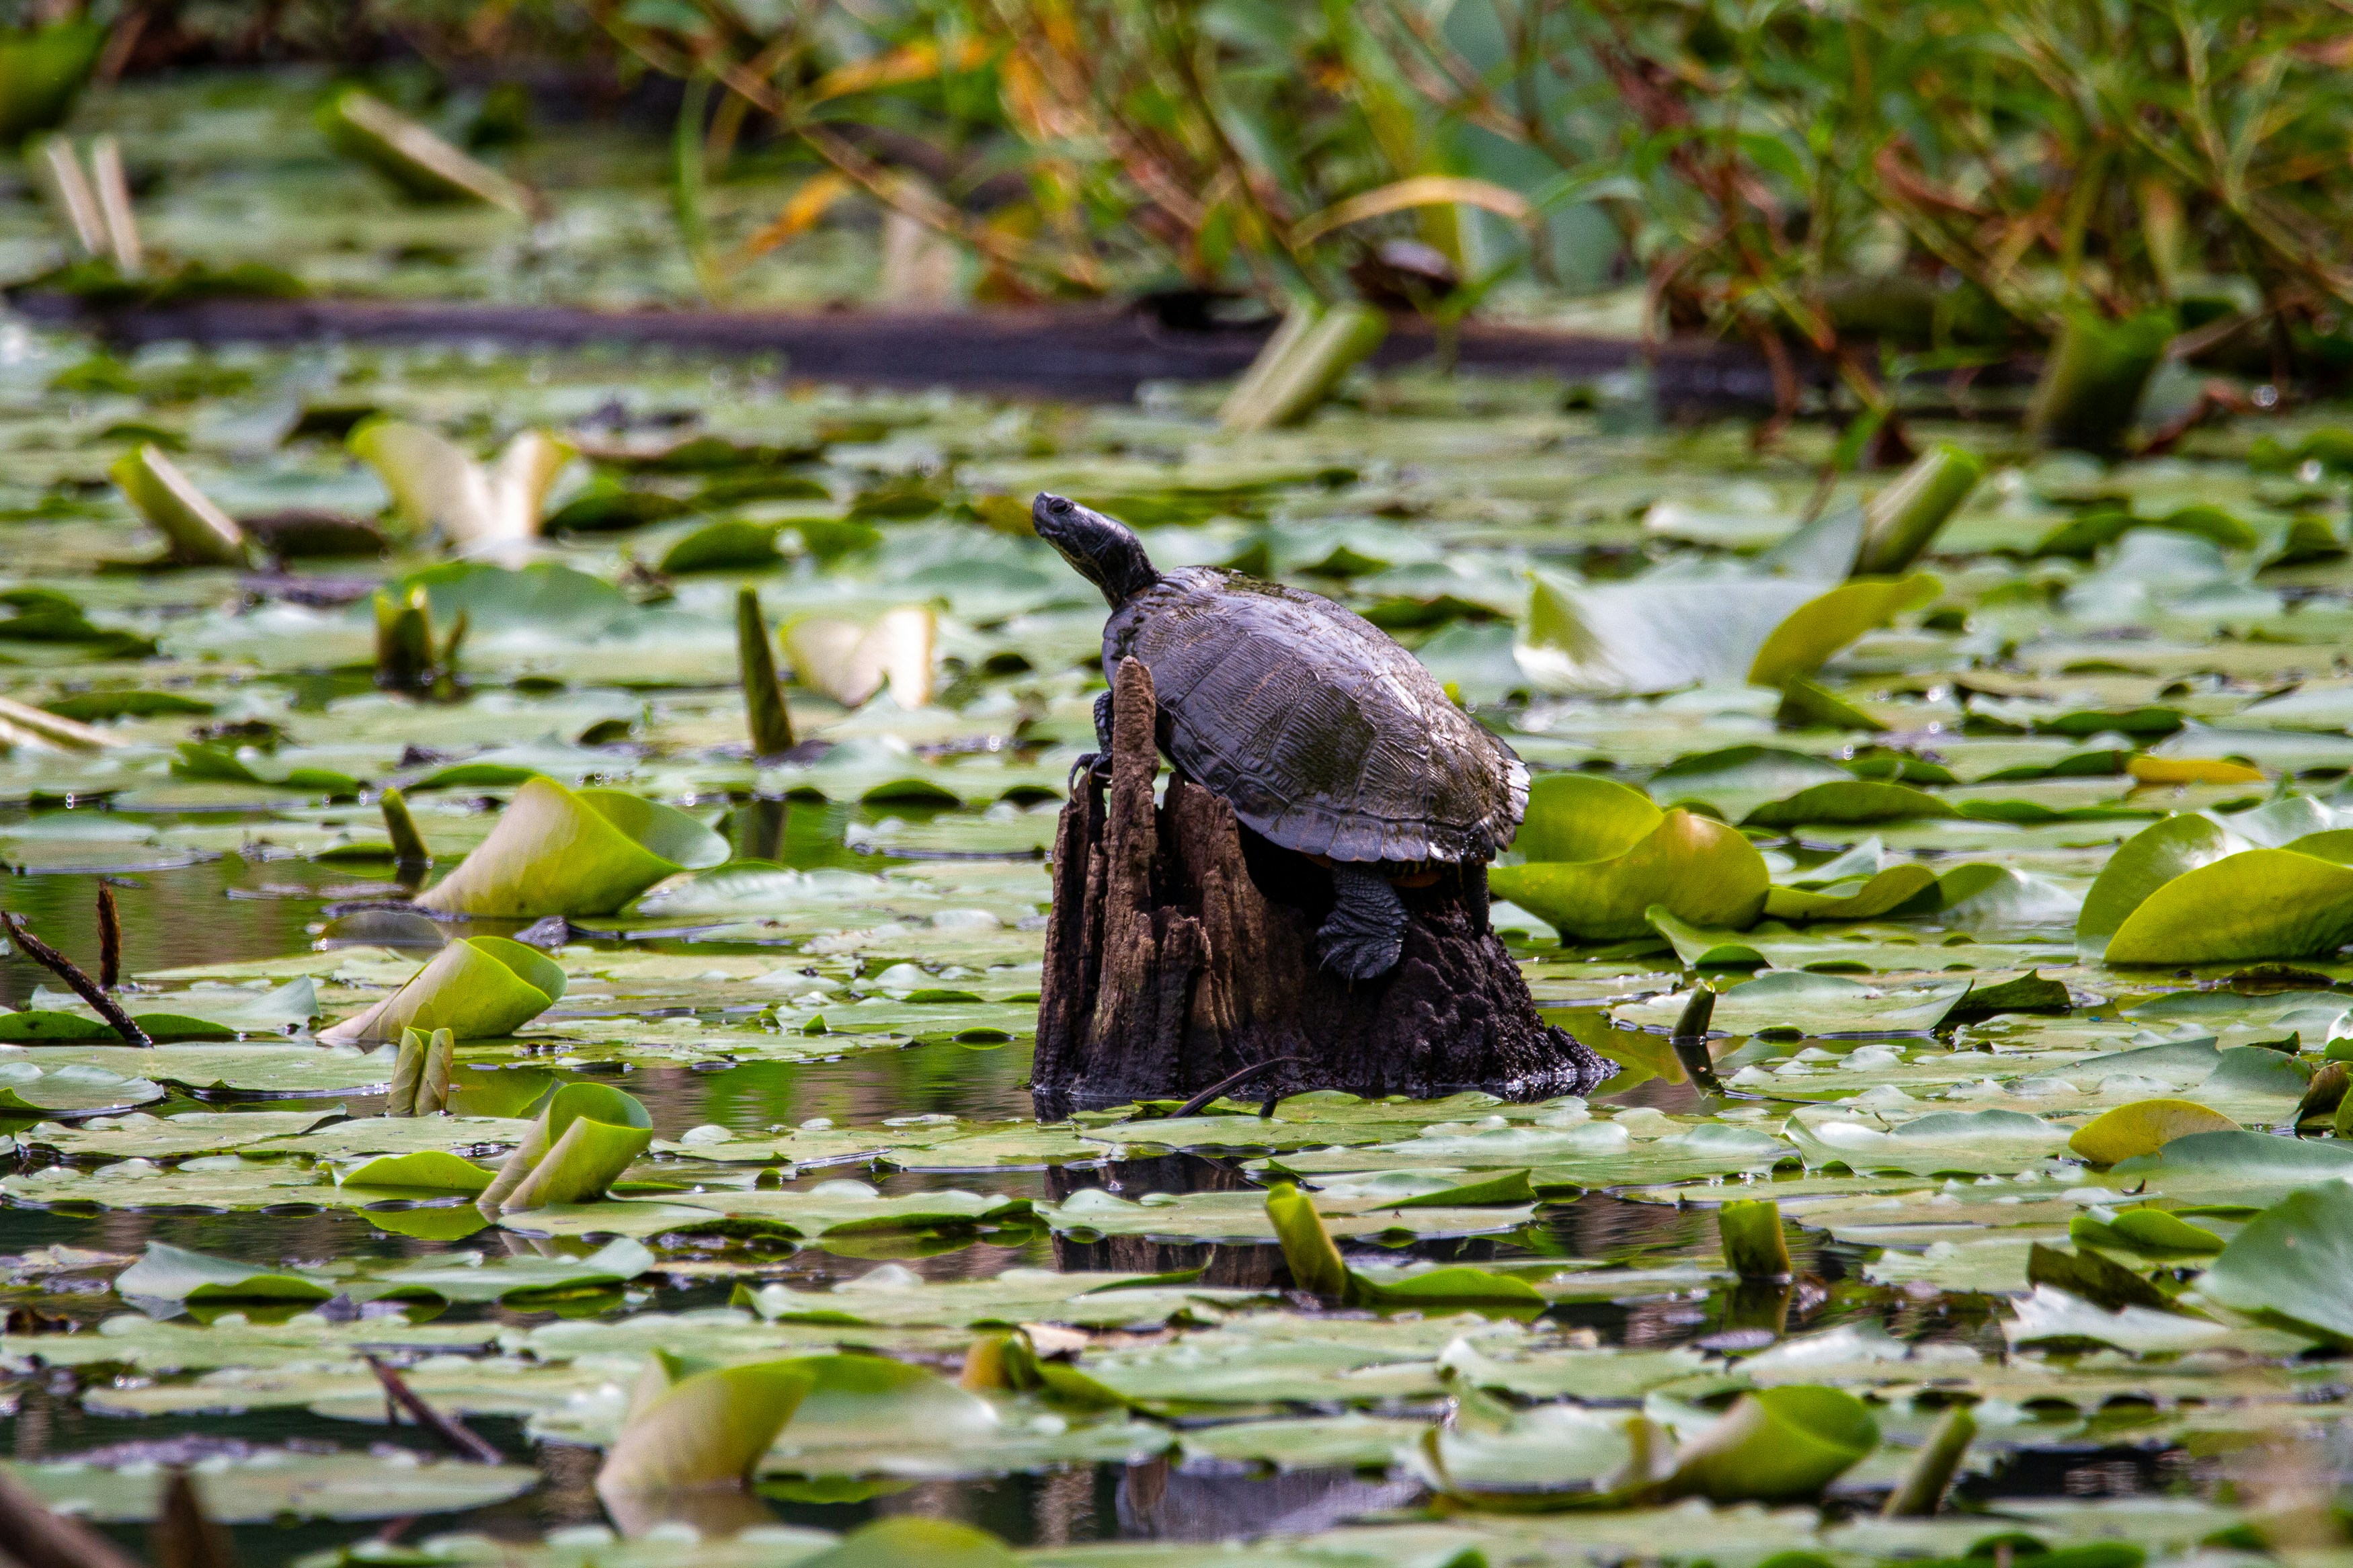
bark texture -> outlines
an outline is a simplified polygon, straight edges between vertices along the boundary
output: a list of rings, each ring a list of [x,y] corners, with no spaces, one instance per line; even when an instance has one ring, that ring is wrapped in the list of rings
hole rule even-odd
[[[1521,1100],[1588,1091],[1613,1069],[1604,1058],[1541,1017],[1507,950],[1488,926],[1483,873],[1449,874],[1429,888],[1399,889],[1410,919],[1398,965],[1374,982],[1352,985],[1320,968],[1313,937],[1332,902],[1329,871],[1244,829],[1224,801],[1177,773],[1155,807],[1158,719],[1149,672],[1133,658],[1116,672],[1110,785],[1090,776],[1063,811],[1058,834],[1033,1082],[1042,1114],[1194,1093],[1256,1063],[1292,1057],[1235,1091],[1239,1098],[1324,1089],[1427,1099],[1474,1089]]]

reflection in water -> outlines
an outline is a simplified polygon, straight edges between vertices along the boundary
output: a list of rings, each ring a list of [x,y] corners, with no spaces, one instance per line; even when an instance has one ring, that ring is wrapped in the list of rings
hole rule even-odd
[[[1366,1479],[1349,1470],[1300,1470],[1266,1474],[1252,1468],[1219,1461],[1171,1464],[1164,1458],[1127,1467],[1117,1491],[1118,1532],[1124,1537],[1192,1542],[1218,1541],[1264,1534],[1308,1533],[1328,1529],[1366,1513],[1409,1505],[1422,1495],[1422,1486],[1411,1479]]]
[[[1419,1499],[1418,1483],[1333,1470],[1271,1474],[1228,1463],[1155,1461],[963,1481],[765,1486],[759,1498],[732,1498],[733,1515],[841,1531],[886,1512],[964,1519],[1018,1544],[1056,1545],[1120,1536],[1188,1542],[1317,1530]],[[1029,1048],[937,1045],[848,1051],[834,1059],[602,1071],[644,1102],[663,1139],[711,1123],[754,1137],[822,1117],[850,1125],[934,1112],[974,1121],[1029,1117]],[[986,1237],[846,1239],[832,1247],[681,1234],[654,1238],[665,1259],[726,1257],[747,1279],[820,1292],[892,1259],[933,1279],[986,1279],[1013,1266],[1155,1273],[1202,1267],[1208,1285],[1273,1289],[1290,1282],[1278,1247],[1113,1237],[1089,1242],[1026,1229]],[[117,879],[131,971],[272,957],[310,948],[322,901],[359,895],[347,868],[232,856],[206,865],[127,873]],[[132,1256],[151,1238],[255,1261],[315,1268],[335,1258],[449,1258],[459,1251],[586,1252],[594,1244],[489,1234],[454,1242],[392,1231],[400,1216],[284,1207],[264,1214],[6,1211],[4,1252],[60,1245]],[[1469,1264],[1546,1254],[1647,1263],[1713,1249],[1714,1222],[1705,1214],[1595,1195],[1546,1209],[1535,1224],[1512,1236],[1425,1241],[1395,1250],[1351,1242],[1349,1251]],[[860,1166],[803,1170],[784,1178],[788,1188],[853,1175],[889,1193],[949,1187],[1060,1202],[1087,1185],[1132,1194],[1254,1191],[1245,1158],[1169,1154],[1092,1168],[910,1173]],[[517,1541],[575,1526],[645,1527],[651,1519],[614,1519],[594,1490],[596,1450],[531,1440],[514,1419],[470,1416],[468,1424],[545,1478],[534,1491],[502,1504],[390,1526],[385,1537],[412,1542],[457,1531]],[[0,1453],[25,1459],[65,1457],[124,1440],[124,1424],[83,1410],[76,1373],[62,1369],[0,1385]],[[388,1442],[431,1453],[430,1439],[414,1430],[290,1410],[145,1419],[135,1436],[167,1441],[188,1433],[259,1445],[361,1447]],[[888,862],[844,847],[851,807],[756,802],[737,807],[728,826],[739,853],[800,867],[846,863],[871,872]],[[1680,1343],[1724,1325],[1722,1302],[1651,1300],[1556,1308],[1554,1318],[1626,1344]],[[96,959],[95,875],[84,872],[14,879],[5,901],[72,956]],[[237,1548],[250,1568],[269,1568],[353,1539],[349,1525],[238,1526]],[[659,1274],[639,1282],[638,1311],[683,1311],[723,1307],[733,1279]],[[475,1111],[512,1110],[557,1076],[539,1065],[460,1074]],[[87,1321],[122,1309],[110,1294],[41,1297],[40,1311]],[[20,1005],[47,973],[14,956],[0,960],[0,1004]],[[522,1330],[554,1319],[552,1312],[458,1306],[440,1321],[489,1320]],[[1678,1110],[1689,1088],[1652,1080],[1623,1098]],[[266,1103],[375,1114],[374,1096]],[[618,1297],[574,1301],[565,1315],[617,1317]],[[152,1110],[195,1109],[179,1095]]]

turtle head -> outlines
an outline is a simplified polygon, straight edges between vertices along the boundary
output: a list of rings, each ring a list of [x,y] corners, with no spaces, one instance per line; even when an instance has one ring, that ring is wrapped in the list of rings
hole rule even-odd
[[[1134,531],[1123,522],[1062,497],[1041,491],[1032,505],[1034,531],[1056,548],[1067,562],[1103,592],[1109,604],[1115,609],[1159,580]]]

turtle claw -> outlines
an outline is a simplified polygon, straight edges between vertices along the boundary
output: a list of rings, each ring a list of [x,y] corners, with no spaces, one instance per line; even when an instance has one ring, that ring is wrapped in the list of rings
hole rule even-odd
[[[1075,795],[1082,775],[1092,774],[1103,781],[1109,781],[1110,772],[1107,753],[1091,752],[1082,753],[1073,763],[1066,782],[1066,792]]]
[[[1351,983],[1374,980],[1398,965],[1401,952],[1402,942],[1395,936],[1351,934],[1330,940],[1319,940],[1322,966]]]

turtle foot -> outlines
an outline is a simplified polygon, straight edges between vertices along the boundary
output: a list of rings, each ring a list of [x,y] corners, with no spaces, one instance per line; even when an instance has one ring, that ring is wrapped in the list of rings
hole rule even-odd
[[[1400,956],[1408,915],[1393,886],[1379,875],[1344,863],[1333,868],[1335,904],[1316,935],[1322,966],[1352,982],[1370,981],[1396,967]]]
[[[1367,982],[1389,972],[1398,962],[1402,944],[1399,939],[1377,936],[1346,936],[1335,939],[1319,931],[1319,945],[1322,966],[1352,982]]]

